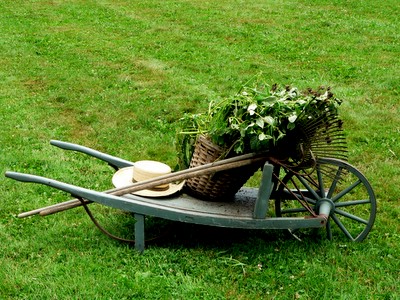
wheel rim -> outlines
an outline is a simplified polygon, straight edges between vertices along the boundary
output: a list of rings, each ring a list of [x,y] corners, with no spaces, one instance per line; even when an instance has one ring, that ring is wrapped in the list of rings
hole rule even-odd
[[[319,204],[323,200],[329,200],[335,205],[330,214],[326,227],[328,239],[339,233],[343,234],[349,239],[353,241],[362,241],[367,236],[371,229],[375,220],[376,212],[376,199],[372,188],[368,181],[362,173],[354,167],[347,163],[341,160],[330,158],[320,158],[312,173],[301,176],[290,171],[286,171],[285,175],[278,186],[275,204],[276,216],[305,216],[310,214],[307,208],[294,199],[295,196],[303,201],[307,204],[317,213]]]

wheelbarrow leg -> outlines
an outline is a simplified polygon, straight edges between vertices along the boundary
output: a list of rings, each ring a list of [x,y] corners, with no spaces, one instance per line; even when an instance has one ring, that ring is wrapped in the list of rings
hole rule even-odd
[[[135,220],[136,220],[135,225],[135,248],[138,252],[143,253],[145,246],[145,237],[144,228],[145,216],[141,214],[134,214]]]
[[[266,161],[263,168],[262,177],[259,189],[258,194],[253,213],[253,217],[256,219],[264,219],[268,211],[268,207],[270,196],[272,192],[273,188],[272,173],[273,175],[273,166]]]

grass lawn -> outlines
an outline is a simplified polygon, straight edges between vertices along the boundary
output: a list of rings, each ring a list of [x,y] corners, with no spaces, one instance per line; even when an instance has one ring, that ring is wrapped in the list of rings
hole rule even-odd
[[[131,246],[109,239],[98,231],[80,208],[46,217],[16,218],[18,213],[68,200],[70,196],[44,186],[24,184],[0,176],[0,299],[400,299],[400,209],[398,184],[400,180],[400,45],[399,5],[397,0],[377,1],[318,0],[314,1],[238,0],[204,1],[194,0],[137,1],[31,0],[19,2],[5,0],[0,2],[0,172],[10,170],[46,176],[96,190],[109,190],[112,170],[104,164],[81,154],[62,150],[49,145],[49,140],[57,139],[84,145],[128,160],[155,159],[173,166],[177,163],[174,143],[177,121],[185,113],[203,112],[211,101],[235,93],[243,83],[261,71],[270,83],[291,84],[300,88],[329,86],[344,102],[340,110],[344,123],[349,152],[349,162],[363,172],[374,188],[378,202],[378,212],[373,230],[363,243],[351,243],[341,234],[328,241],[324,232],[305,232],[300,242],[286,232],[232,230],[173,223],[154,219],[149,222],[149,234],[166,233],[160,239],[149,244],[143,255],[137,254]],[[94,213],[109,231],[132,238],[133,220],[131,215],[92,204]]]

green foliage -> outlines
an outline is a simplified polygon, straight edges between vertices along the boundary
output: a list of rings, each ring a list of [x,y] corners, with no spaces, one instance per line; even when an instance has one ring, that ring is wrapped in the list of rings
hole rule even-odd
[[[259,152],[279,152],[279,146],[294,147],[297,140],[293,139],[294,134],[287,136],[289,132],[298,131],[312,121],[325,116],[338,116],[338,106],[343,102],[334,96],[329,88],[320,87],[316,90],[308,89],[301,93],[296,87],[273,85],[269,85],[258,75],[256,79],[243,85],[239,92],[218,102],[210,101],[208,113],[187,115],[180,119],[180,130],[177,135],[178,155],[181,166],[187,167],[191,157],[196,139],[198,135],[205,135],[214,143],[226,150],[226,155]]]
[[[292,130],[301,125],[299,121],[306,119],[316,118],[322,115],[333,114],[337,114],[337,106],[342,102],[334,97],[329,89],[317,92],[309,90],[305,93],[299,92],[297,88],[287,86],[283,88],[275,85],[271,89],[265,84],[258,83],[253,87],[244,86],[238,94],[222,103],[217,104],[212,110],[209,134],[212,140],[218,145],[230,148],[233,147],[234,152],[238,154],[243,153],[266,151],[278,145],[280,140],[285,138],[287,132]]]

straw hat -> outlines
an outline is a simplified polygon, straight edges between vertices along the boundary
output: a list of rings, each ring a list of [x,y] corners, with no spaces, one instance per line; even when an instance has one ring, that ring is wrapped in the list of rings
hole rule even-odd
[[[163,163],[155,161],[148,160],[136,161],[133,166],[123,168],[117,171],[114,175],[112,179],[112,183],[116,188],[120,188],[131,185],[136,182],[147,180],[157,177],[165,175],[171,173],[171,168],[167,165]],[[182,189],[185,181],[183,181],[177,184],[171,183],[155,187],[151,189],[147,189],[134,192],[131,194],[148,197],[162,197],[174,194]]]

